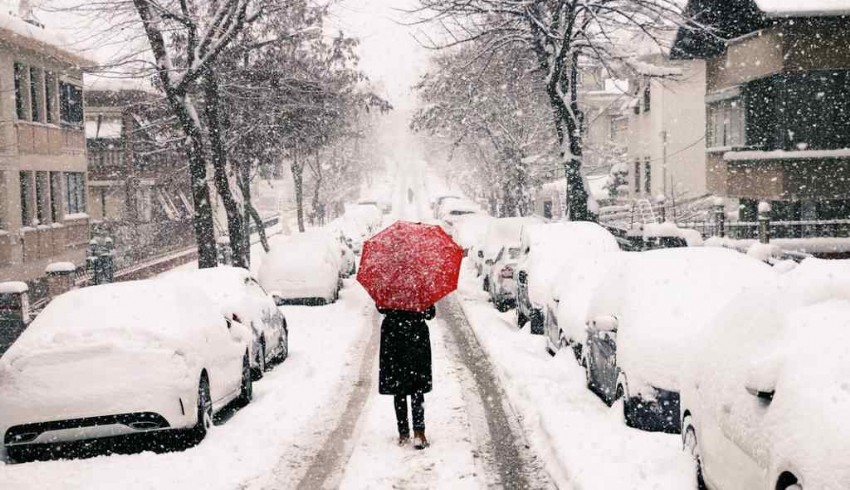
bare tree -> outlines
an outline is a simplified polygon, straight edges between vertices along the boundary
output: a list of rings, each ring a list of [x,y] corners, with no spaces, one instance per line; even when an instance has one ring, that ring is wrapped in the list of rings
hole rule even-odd
[[[475,41],[480,56],[485,57],[507,46],[519,46],[532,53],[537,63],[537,73],[544,86],[552,115],[567,183],[569,215],[572,220],[592,220],[593,216],[588,207],[588,192],[581,172],[583,148],[581,138],[582,119],[577,92],[579,63],[588,58],[615,71],[628,68],[635,60],[635,53],[627,47],[637,34],[658,44],[663,42],[661,32],[682,24],[681,7],[676,0],[420,0],[421,8],[416,11],[422,22],[434,22],[443,27],[446,34],[446,40],[426,40],[434,48],[447,48]]]

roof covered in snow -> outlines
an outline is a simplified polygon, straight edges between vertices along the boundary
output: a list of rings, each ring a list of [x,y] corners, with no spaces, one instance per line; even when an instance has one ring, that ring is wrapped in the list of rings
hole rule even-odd
[[[0,7],[0,40],[50,56],[60,61],[76,66],[93,66],[95,63],[69,48],[71,44],[60,32],[27,22],[10,11]]]
[[[759,9],[770,16],[794,17],[833,16],[850,14],[850,1],[846,0],[754,0]]]

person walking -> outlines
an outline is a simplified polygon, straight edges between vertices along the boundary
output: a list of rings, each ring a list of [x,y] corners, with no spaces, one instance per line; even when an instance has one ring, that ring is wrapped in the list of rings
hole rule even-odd
[[[428,447],[429,443],[425,435],[424,406],[424,394],[432,390],[432,367],[430,337],[426,320],[434,319],[436,312],[434,305],[421,312],[378,308],[379,312],[385,316],[381,326],[381,335],[379,365],[379,394],[394,396],[394,405],[400,446],[406,445],[410,440],[410,429],[408,415],[408,396],[411,404],[414,449],[423,449]]]

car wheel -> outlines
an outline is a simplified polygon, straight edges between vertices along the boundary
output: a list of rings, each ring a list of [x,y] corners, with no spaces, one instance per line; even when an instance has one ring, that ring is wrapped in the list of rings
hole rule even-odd
[[[530,333],[534,335],[544,335],[544,322],[543,311],[536,309],[532,309],[531,314],[529,319],[530,323]]]
[[[199,384],[197,411],[197,421],[195,426],[192,430],[190,441],[191,444],[196,444],[202,441],[206,436],[208,432],[213,426],[213,406],[210,392],[209,381],[206,375],[202,374]]]
[[[267,369],[266,360],[266,352],[265,339],[261,337],[259,347],[257,351],[255,366],[256,367],[252,367],[252,380],[256,381],[262,379]]]
[[[252,400],[253,394],[253,383],[248,353],[246,352],[243,358],[241,378],[240,393],[238,399],[241,404],[246,405]]]
[[[517,320],[517,327],[521,329],[525,324],[528,320],[528,319],[524,313],[523,314],[521,310],[518,306],[516,310]]]
[[[694,461],[695,467],[695,471],[696,485],[699,490],[704,490],[707,488],[704,481],[701,459],[698,443],[695,430],[691,423],[691,419],[688,415],[683,422],[683,426],[687,427],[683,432],[683,450],[690,454]]]
[[[510,309],[508,303],[504,301],[498,300],[495,301],[496,308],[498,311],[503,313],[508,311]]]

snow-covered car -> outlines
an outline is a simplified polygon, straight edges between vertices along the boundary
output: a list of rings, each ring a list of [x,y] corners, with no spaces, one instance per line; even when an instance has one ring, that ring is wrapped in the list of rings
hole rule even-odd
[[[596,288],[611,268],[618,266],[618,262],[626,257],[623,252],[606,250],[607,246],[599,249],[591,248],[579,254],[572,254],[564,264],[554,284],[551,297],[546,306],[547,310],[544,316],[544,330],[548,352],[554,353],[560,349],[570,347],[578,363],[582,361],[583,346],[587,336],[586,327],[587,311]]]
[[[253,335],[248,328],[221,315],[217,306],[201,292],[193,288],[182,288],[168,282],[150,280],[95,286],[72,291],[55,298],[31,324],[0,360],[0,431],[8,455],[14,460],[25,460],[32,450],[59,443],[145,433],[178,431],[192,440],[201,440],[211,426],[213,414],[234,400],[250,401],[252,394],[250,363],[250,343]]]
[[[292,304],[321,305],[336,302],[342,285],[340,257],[328,243],[329,237],[323,233],[310,233],[292,236],[274,245],[268,254],[263,257],[258,274],[258,279],[261,286],[272,295],[277,305]]]
[[[260,379],[269,366],[284,361],[288,354],[288,329],[285,317],[276,305],[274,300],[260,285],[250,272],[242,268],[222,266],[213,268],[182,271],[171,273],[163,276],[163,280],[171,281],[181,286],[199,289],[217,304],[224,316],[251,328],[253,335],[251,362],[254,379]]]
[[[728,249],[680,248],[631,253],[599,282],[587,313],[587,337],[583,354],[589,388],[609,404],[622,398],[624,417],[627,425],[641,429],[677,433],[680,429],[679,397],[681,384],[687,373],[687,364],[692,359],[702,331],[710,320],[737,296],[750,288],[757,288],[775,281],[777,273],[768,265]]]
[[[447,205],[448,209],[445,209],[441,217],[444,228],[450,235],[454,233],[454,229],[458,222],[472,215],[482,214],[483,212],[478,206],[473,203],[466,201],[452,201],[450,206]]]
[[[520,248],[511,246],[502,248],[493,261],[485,270],[484,287],[489,294],[490,298],[497,310],[504,312],[515,306],[517,289],[516,280],[514,274],[520,252]]]
[[[487,229],[480,244],[476,246],[472,260],[478,277],[482,277],[482,288],[486,290],[486,284],[483,282],[487,267],[492,264],[498,254],[504,247],[515,248],[519,246],[523,227],[543,222],[539,217],[510,217],[508,218],[493,218],[489,221]]]
[[[486,234],[489,223],[493,218],[485,214],[471,214],[456,220],[451,233],[452,238],[463,248],[468,257],[475,247],[481,244]]]
[[[434,200],[432,204],[435,219],[439,219],[442,206],[446,203],[450,201],[459,201],[462,199],[460,196],[453,194],[443,194],[437,196]]]
[[[681,402],[684,449],[694,456],[697,467],[697,477],[706,488],[717,490],[831,489],[848,488],[850,473],[847,457],[850,452],[850,425],[845,416],[850,410],[850,262],[807,259],[796,269],[786,273],[778,285],[767,284],[735,299],[705,330],[696,357],[693,373],[683,385]]]
[[[588,253],[618,251],[619,247],[615,238],[601,226],[588,222],[559,222],[536,224],[523,228],[521,235],[520,254],[515,272],[517,285],[517,326],[522,327],[526,322],[530,322],[530,332],[543,335],[546,322],[547,304],[551,302],[556,281],[566,262]]]

